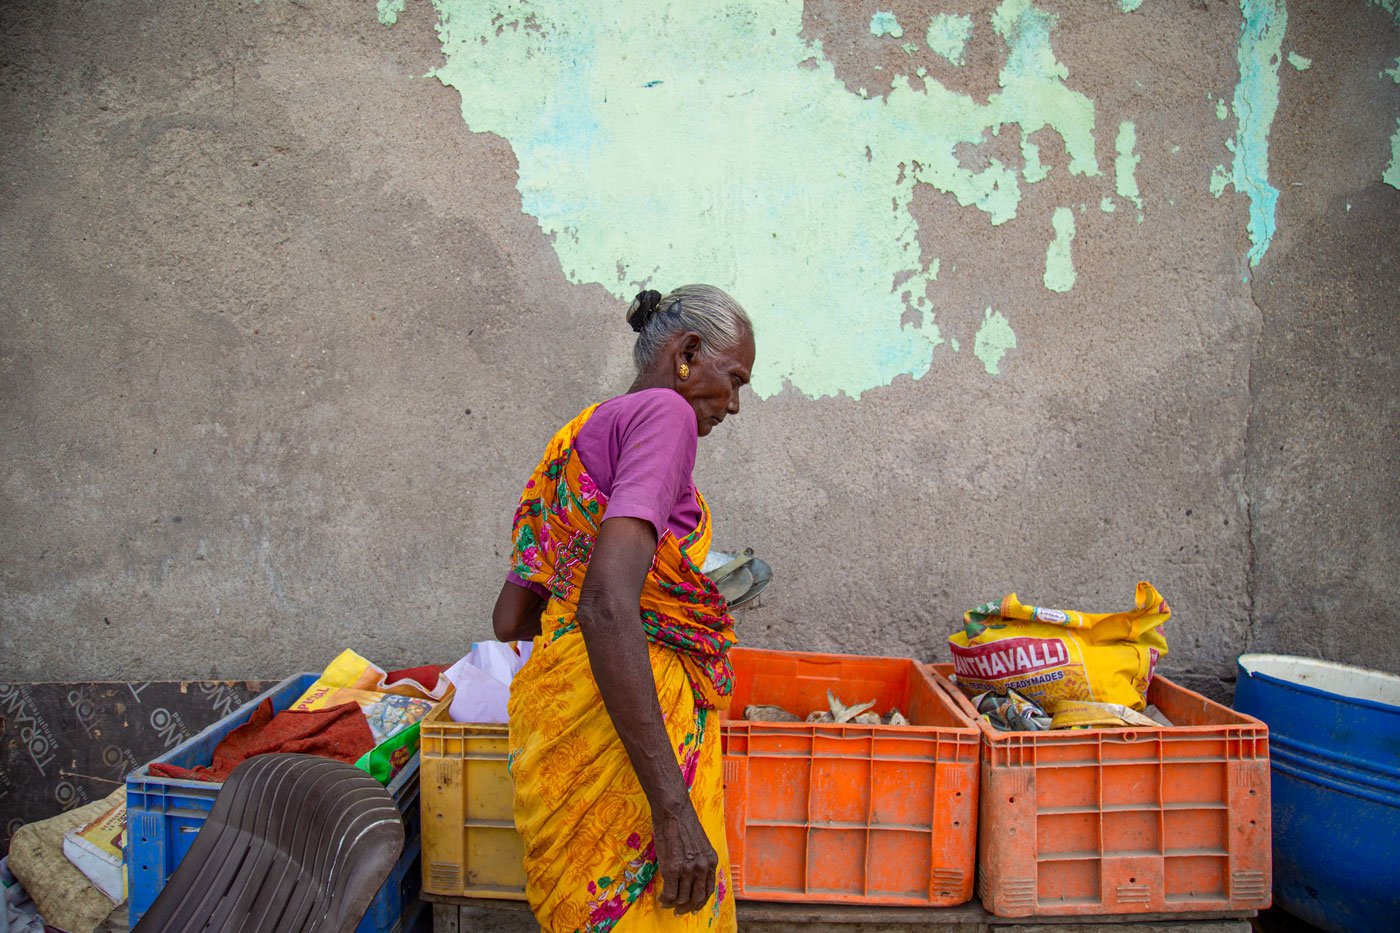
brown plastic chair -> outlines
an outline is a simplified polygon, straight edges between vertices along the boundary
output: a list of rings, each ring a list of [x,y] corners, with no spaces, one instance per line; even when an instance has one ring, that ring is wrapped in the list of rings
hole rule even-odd
[[[238,766],[224,783],[191,848],[133,933],[236,933],[349,933],[355,928],[398,859],[404,843],[403,821],[388,791],[364,772],[344,762],[302,754],[270,754],[253,757]]]

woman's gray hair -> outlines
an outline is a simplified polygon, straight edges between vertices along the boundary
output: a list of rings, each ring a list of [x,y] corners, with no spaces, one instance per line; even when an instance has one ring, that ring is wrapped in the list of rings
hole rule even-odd
[[[746,337],[754,335],[753,326],[745,310],[723,290],[709,285],[695,284],[680,287],[663,296],[655,290],[642,291],[632,302],[627,313],[627,321],[638,334],[633,354],[638,372],[645,372],[654,364],[663,347],[676,334],[693,331],[701,337],[700,355],[704,358],[735,347]]]

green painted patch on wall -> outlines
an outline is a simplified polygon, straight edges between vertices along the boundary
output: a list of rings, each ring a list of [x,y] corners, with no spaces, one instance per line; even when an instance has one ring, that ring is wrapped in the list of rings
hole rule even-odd
[[[1276,206],[1280,191],[1269,182],[1269,136],[1279,101],[1281,50],[1287,24],[1287,15],[1284,0],[1240,0],[1242,23],[1237,55],[1240,77],[1235,90],[1232,108],[1238,119],[1236,136],[1226,144],[1234,156],[1231,182],[1237,191],[1247,196],[1250,202],[1247,229],[1251,242],[1247,257],[1250,266],[1257,266],[1267,252],[1276,231]]]
[[[986,372],[991,375],[999,375],[1001,361],[1008,350],[1016,348],[1017,344],[1016,336],[1004,315],[988,307],[984,313],[984,319],[974,339],[974,353],[982,363]]]
[[[1400,119],[1397,119],[1396,129],[1390,140],[1391,146],[1391,160],[1382,175],[1382,181],[1390,186],[1400,189]],[[1394,66],[1384,71],[1384,75],[1391,77],[1396,84],[1400,84],[1400,58],[1397,58]]]
[[[873,14],[870,24],[870,32],[877,37],[886,36],[897,39],[903,37],[903,30],[894,14],[888,11],[878,11]]]
[[[819,43],[803,38],[801,0],[746,0],[720,8],[695,3],[630,0],[434,0],[445,61],[433,75],[460,93],[462,116],[473,131],[500,134],[517,156],[520,203],[550,239],[569,282],[600,284],[621,300],[641,289],[704,281],[726,288],[747,306],[761,335],[783,335],[765,343],[752,386],[763,397],[789,387],[813,397],[860,394],[904,374],[922,377],[944,340],[935,317],[937,258],[924,253],[910,209],[916,185],[927,184],[999,225],[1016,218],[1024,190],[1050,173],[1027,137],[1039,131],[1059,135],[1064,169],[1074,176],[1103,177],[1096,159],[1094,101],[1068,85],[1069,70],[1054,54],[1050,37],[1059,19],[1030,0],[1003,0],[989,19],[1006,52],[996,91],[983,100],[947,87],[931,77],[896,74],[884,96],[849,92]],[[1009,128],[1020,132],[1024,165],[966,156]],[[1049,280],[1062,289],[1074,281],[1061,221],[1055,238],[1065,257]]]
[[[1075,237],[1075,222],[1072,210],[1067,207],[1059,207],[1053,212],[1052,225],[1055,235],[1047,250],[1043,283],[1048,290],[1059,292],[1068,292],[1073,286],[1077,277],[1072,263],[1071,244]]]
[[[1400,0],[1367,0],[1370,4],[1379,8],[1389,13],[1400,23]]]
[[[396,24],[398,16],[404,11],[406,0],[378,0],[377,5],[378,20],[381,24],[389,26]]]
[[[965,65],[965,49],[973,30],[972,18],[968,15],[948,14],[937,14],[931,18],[926,41],[931,51],[939,55],[955,66]]]
[[[1118,196],[1132,202],[1138,208],[1140,220],[1143,205],[1135,175],[1136,168],[1142,158],[1134,152],[1136,144],[1136,132],[1134,122],[1124,120],[1120,125],[1115,143],[1116,151],[1115,168],[1116,190]]]

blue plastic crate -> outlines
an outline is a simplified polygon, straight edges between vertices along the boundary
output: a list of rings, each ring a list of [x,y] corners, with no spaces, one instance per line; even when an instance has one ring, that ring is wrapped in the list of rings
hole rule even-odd
[[[423,905],[419,898],[421,887],[421,839],[415,830],[413,837],[405,842],[403,853],[357,927],[357,933],[400,933],[411,928],[413,920]]]
[[[127,829],[125,853],[128,873],[129,923],[133,928],[155,900],[189,849],[209,814],[222,784],[153,776],[146,765],[127,775]],[[394,933],[414,911],[421,883],[419,825],[419,758],[416,753],[387,787],[405,821],[405,846],[397,863],[355,933]],[[276,712],[284,711],[314,683],[319,673],[301,673],[288,678],[154,761],[188,768],[211,763],[215,747],[232,730],[248,722],[260,702],[270,698]]]

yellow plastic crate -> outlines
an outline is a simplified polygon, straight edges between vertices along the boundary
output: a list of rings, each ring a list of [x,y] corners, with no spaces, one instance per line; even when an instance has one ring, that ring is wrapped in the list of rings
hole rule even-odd
[[[454,723],[448,714],[450,700],[443,700],[422,720],[420,762],[422,845],[422,890],[426,894],[524,900],[523,846],[513,822],[513,786],[508,770],[508,727],[503,724]]]

